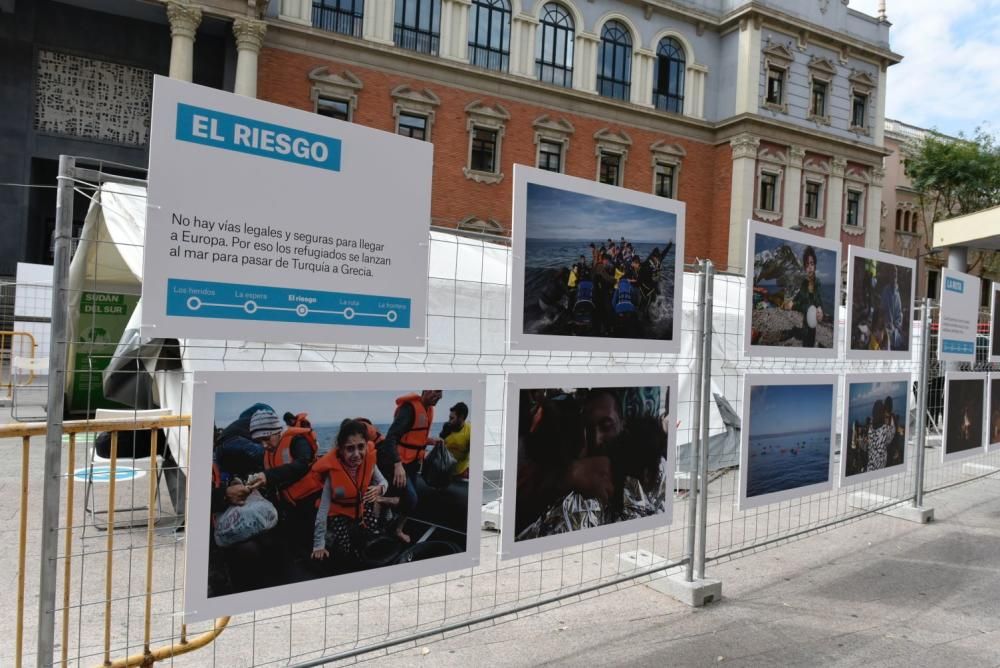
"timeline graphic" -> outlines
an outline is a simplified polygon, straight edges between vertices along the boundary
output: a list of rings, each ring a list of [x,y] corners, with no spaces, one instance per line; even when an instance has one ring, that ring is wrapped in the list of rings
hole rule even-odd
[[[411,300],[407,298],[368,295],[243,284],[199,281],[171,278],[167,285],[166,314],[173,316],[238,320],[287,322],[333,325],[402,328],[410,327]]]

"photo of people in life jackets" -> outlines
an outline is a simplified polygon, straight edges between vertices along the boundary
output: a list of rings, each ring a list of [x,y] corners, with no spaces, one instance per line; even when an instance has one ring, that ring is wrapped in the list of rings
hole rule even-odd
[[[676,386],[670,378],[661,385],[621,385],[609,378],[606,385],[589,387],[553,386],[552,382],[580,380],[580,378],[540,378],[529,375],[512,375],[508,385],[517,389],[511,400],[516,402],[507,424],[515,424],[516,443],[508,443],[507,472],[516,471],[516,478],[505,479],[504,500],[512,500],[513,512],[506,505],[502,535],[506,551],[515,556],[637,531],[648,526],[665,526],[671,522],[674,462],[671,453],[674,432],[672,404]]]
[[[521,329],[512,333],[512,345],[522,340],[533,348],[604,350],[672,350],[679,337],[674,328],[680,296],[678,263],[683,261],[682,249],[677,246],[682,234],[683,211],[677,202],[634,192],[635,197],[648,205],[581,192],[577,182],[583,182],[585,190],[622,190],[572,177],[543,173],[547,178],[565,179],[574,189],[529,181],[523,191],[523,257],[515,247],[516,262],[523,258],[523,272],[517,268],[514,289],[522,299],[513,301],[519,313],[513,324]],[[515,244],[520,243],[521,231],[517,232]],[[626,193],[610,193],[624,199]]]
[[[748,251],[748,329],[746,342],[748,354],[764,354],[787,356],[835,357],[835,329],[837,325],[840,286],[839,241],[829,241],[819,236],[784,229],[776,225],[751,221]]]
[[[209,539],[208,598],[412,563],[466,552],[469,521],[470,467],[478,424],[472,417],[476,407],[470,390],[418,386],[399,390],[269,391],[215,392]],[[365,588],[365,579],[355,579],[353,589]]]
[[[849,259],[849,338],[848,357],[870,359],[900,357],[909,358],[915,261],[851,245]]]

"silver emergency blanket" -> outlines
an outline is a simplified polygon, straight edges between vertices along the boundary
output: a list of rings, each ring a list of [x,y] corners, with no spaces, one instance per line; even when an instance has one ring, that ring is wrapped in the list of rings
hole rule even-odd
[[[627,476],[623,483],[623,501],[621,510],[616,512],[596,499],[585,497],[575,492],[568,493],[560,503],[554,504],[530,525],[517,535],[516,540],[522,540],[586,529],[649,516],[664,512],[666,500],[667,459],[661,457],[656,481],[647,490],[637,478]]]

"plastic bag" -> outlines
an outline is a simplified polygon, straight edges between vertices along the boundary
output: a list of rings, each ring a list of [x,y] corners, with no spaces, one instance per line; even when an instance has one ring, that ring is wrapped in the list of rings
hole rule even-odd
[[[453,471],[456,465],[456,459],[444,445],[434,447],[424,459],[421,472],[424,482],[432,488],[443,489],[450,484]]]
[[[273,528],[278,523],[278,513],[273,504],[262,496],[258,491],[254,490],[249,494],[243,506],[231,506],[217,517],[214,535],[215,543],[220,547],[227,547],[246,540]]]

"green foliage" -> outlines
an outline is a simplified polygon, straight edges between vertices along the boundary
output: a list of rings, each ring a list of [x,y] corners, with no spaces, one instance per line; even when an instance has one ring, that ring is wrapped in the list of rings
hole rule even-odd
[[[921,205],[925,210],[924,221],[931,223],[958,215],[1000,205],[1000,149],[993,136],[978,127],[971,138],[960,134],[957,139],[931,133],[905,148],[905,170],[914,187],[921,195]]]

